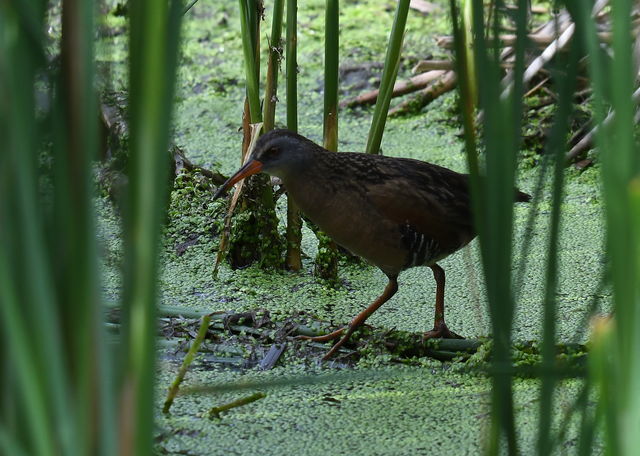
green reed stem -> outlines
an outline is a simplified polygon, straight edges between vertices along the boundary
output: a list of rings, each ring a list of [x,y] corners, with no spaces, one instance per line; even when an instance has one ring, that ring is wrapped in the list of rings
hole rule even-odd
[[[399,0],[395,15],[386,55],[383,73],[367,142],[366,153],[378,154],[379,153],[389,108],[391,98],[399,67],[400,61],[401,51],[408,13],[410,4],[410,0]]]
[[[264,131],[267,132],[274,128],[277,99],[278,75],[280,62],[282,57],[282,40],[281,36],[284,7],[284,0],[274,0],[272,26],[266,80],[264,107]]]
[[[298,105],[297,82],[297,0],[287,0],[286,39],[286,65],[287,129],[298,132]],[[302,223],[299,209],[291,198],[287,195],[286,257],[285,262],[287,269],[298,272],[302,267],[301,253]]]
[[[339,0],[326,0],[325,31],[325,58],[324,77],[325,75],[323,128],[324,134],[324,147],[328,150],[336,152],[338,148],[338,91],[339,69]]]
[[[286,86],[287,108],[287,128],[292,131],[297,132],[298,128],[297,97],[297,0],[287,0],[286,13]]]
[[[576,71],[580,49],[577,43],[571,48],[569,59],[564,70],[565,74],[559,76],[556,84],[558,88],[558,106],[553,126],[549,138],[547,153],[553,154],[555,163],[553,178],[551,216],[547,254],[547,266],[545,280],[545,289],[542,350],[542,386],[540,394],[540,401],[538,435],[538,455],[549,455],[552,451],[551,428],[553,417],[553,395],[557,380],[556,367],[556,347],[555,343],[556,333],[558,276],[559,272],[558,264],[559,256],[558,251],[562,200],[564,183],[564,174],[566,165],[565,156],[565,141],[569,128],[569,121],[572,111],[572,100],[576,87]]]
[[[257,123],[262,121],[262,117],[259,90],[259,75],[257,61],[257,43],[258,39],[257,32],[258,19],[257,12],[257,0],[239,0],[240,10],[240,19],[246,82],[246,87],[250,110],[250,123]]]
[[[125,348],[127,370],[122,382],[123,413],[127,413],[133,427],[128,434],[133,440],[122,440],[120,451],[129,454],[144,455],[151,454],[152,446],[154,391],[157,279],[157,251],[168,195],[168,162],[165,152],[168,148],[171,112],[177,62],[177,53],[182,4],[178,0],[157,3],[152,0],[130,1],[130,97],[129,101],[130,123],[129,211],[125,214],[126,262],[124,310],[125,322]]]

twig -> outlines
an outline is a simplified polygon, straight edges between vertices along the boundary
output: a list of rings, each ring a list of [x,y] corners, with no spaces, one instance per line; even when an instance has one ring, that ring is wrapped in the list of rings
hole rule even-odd
[[[416,91],[428,86],[431,82],[440,77],[446,72],[442,70],[435,70],[423,73],[413,77],[407,81],[400,81],[395,83],[392,95],[393,97]],[[380,90],[374,90],[359,95],[359,96],[346,100],[340,103],[340,107],[351,107],[359,105],[363,105],[372,104],[376,102]]]
[[[208,412],[208,419],[220,418],[220,413],[235,408],[245,405],[249,404],[258,400],[266,397],[266,394],[262,392],[258,392],[251,395],[231,402],[220,406],[214,407]]]
[[[454,71],[449,71],[444,74],[436,81],[431,85],[424,89],[416,96],[410,100],[404,101],[391,110],[389,112],[389,117],[399,116],[418,111],[435,99],[454,88],[457,82],[457,77]]]
[[[176,377],[170,387],[163,408],[163,413],[165,414],[169,413],[170,408],[178,392],[180,386],[186,374],[188,368],[193,361],[206,335],[211,318],[210,314],[203,317],[198,333],[185,357]]]
[[[524,98],[526,98],[532,95],[544,86],[544,85],[551,79],[547,77],[540,82],[526,93],[525,92]]]

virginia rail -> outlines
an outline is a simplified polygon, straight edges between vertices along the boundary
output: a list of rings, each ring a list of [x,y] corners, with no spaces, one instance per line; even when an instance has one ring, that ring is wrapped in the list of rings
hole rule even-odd
[[[433,329],[425,333],[425,338],[461,338],[448,329],[444,318],[445,271],[436,263],[469,243],[475,236],[472,218],[468,176],[433,164],[416,160],[360,153],[330,152],[302,136],[287,130],[271,130],[259,138],[248,161],[218,189],[214,197],[218,197],[237,182],[256,173],[263,172],[279,177],[293,200],[310,220],[343,247],[380,268],[388,278],[388,283],[382,294],[368,307],[357,315],[348,326],[324,336],[304,338],[322,342],[342,337],[322,359],[330,358],[337,350],[366,319],[398,291],[397,279],[400,272],[414,266],[427,266],[432,269],[436,283],[435,321]],[[530,196],[516,190],[515,201],[528,201]]]

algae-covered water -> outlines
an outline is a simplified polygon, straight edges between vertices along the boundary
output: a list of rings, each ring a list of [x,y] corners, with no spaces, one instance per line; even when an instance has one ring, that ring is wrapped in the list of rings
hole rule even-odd
[[[159,414],[158,447],[161,454],[273,454],[470,455],[482,453],[489,424],[489,379],[452,364],[427,359],[408,367],[368,358],[355,368],[339,372],[315,362],[290,360],[266,372],[254,369],[228,369],[202,362],[188,373],[184,386],[267,382],[244,390],[179,396],[169,417]],[[317,281],[312,273],[317,241],[305,226],[303,243],[304,265],[302,272],[264,271],[254,267],[233,271],[223,265],[216,280],[212,275],[224,202],[211,200],[212,190],[204,180],[186,180],[175,183],[161,255],[160,294],[162,304],[210,311],[268,309],[273,319],[283,319],[302,311],[336,326],[346,323],[383,290],[387,278],[375,268],[364,264],[343,264],[340,271],[342,286],[334,290]],[[239,166],[244,80],[237,3],[200,1],[185,17],[174,123],[174,140],[194,163],[229,174]],[[586,313],[595,298],[604,311],[609,305],[608,291],[597,288],[604,268],[604,232],[597,165],[580,172],[568,168],[560,242],[560,268],[557,321],[559,342],[586,342]],[[370,64],[382,62],[396,2],[364,0],[341,4],[341,59],[343,71],[341,97],[350,96],[373,87],[381,71]],[[465,159],[454,112],[454,94],[448,94],[434,102],[419,115],[388,121],[382,147],[384,154],[427,160],[463,172]],[[516,292],[518,303],[513,337],[524,342],[541,338],[542,302],[550,202],[548,185],[543,195],[529,243],[523,230],[532,205],[517,205],[514,274],[523,278]],[[490,336],[490,322],[484,292],[477,240],[467,248],[440,263],[447,273],[446,316],[449,327],[468,338]],[[311,0],[299,5],[299,132],[319,142],[322,134],[323,0]],[[435,285],[429,268],[415,268],[400,275],[400,291],[367,321],[374,327],[419,332],[432,328]],[[424,57],[448,58],[435,44],[435,36],[448,33],[447,2],[438,2],[442,11],[428,16],[410,11],[400,77],[407,77],[414,62]],[[106,198],[98,202],[106,297],[119,296],[121,241],[117,213]],[[102,26],[115,31],[99,42],[100,66],[108,67],[114,90],[124,88],[126,48],[125,19],[110,13]],[[538,381],[517,378],[515,388],[519,435],[523,454],[533,453],[536,429]],[[340,111],[340,151],[363,151],[366,142],[372,108]],[[267,398],[230,411],[213,421],[203,417],[208,408],[259,390],[267,392]],[[556,410],[559,423],[581,385],[580,380],[567,380],[557,390]],[[175,357],[164,357],[159,366],[158,404],[178,367]],[[524,191],[533,191],[540,167],[521,167],[518,184]],[[316,379],[328,374],[335,375],[326,381],[274,386],[269,381],[307,374]],[[576,446],[576,422],[563,420],[570,425],[557,454],[571,454]],[[269,2],[261,35],[263,48],[270,25]],[[524,268],[518,268],[525,243],[528,249]],[[277,122],[284,120],[284,103],[279,103]],[[284,210],[283,197],[279,202],[280,214]],[[283,90],[277,97],[285,102]]]

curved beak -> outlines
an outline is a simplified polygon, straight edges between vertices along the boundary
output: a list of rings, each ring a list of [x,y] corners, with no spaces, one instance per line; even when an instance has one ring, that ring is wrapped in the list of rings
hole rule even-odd
[[[241,180],[245,178],[258,173],[261,172],[263,164],[259,161],[255,160],[251,160],[243,166],[221,186],[219,188],[214,195],[213,198],[216,199],[224,195],[228,188],[232,187],[236,183]]]

